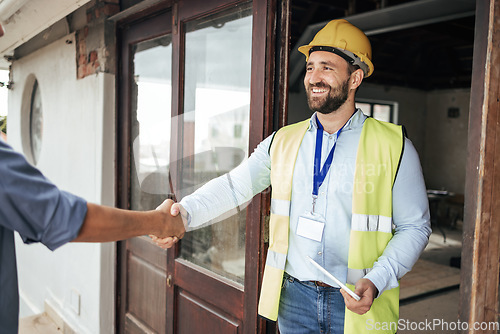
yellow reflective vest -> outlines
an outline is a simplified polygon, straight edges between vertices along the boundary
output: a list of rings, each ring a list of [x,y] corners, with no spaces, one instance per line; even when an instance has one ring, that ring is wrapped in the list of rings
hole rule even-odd
[[[364,123],[358,147],[354,179],[352,201],[352,214],[348,261],[347,285],[354,290],[355,283],[370,271],[374,263],[382,254],[387,244],[393,236],[392,219],[392,189],[402,154],[404,139],[402,127],[367,117]],[[288,240],[293,170],[302,140],[310,124],[310,119],[281,128],[275,135],[270,149],[271,163],[271,183],[272,187],[271,212],[269,231],[269,246],[261,289],[258,312],[262,316],[271,320],[277,321],[281,288],[288,249]],[[354,334],[367,333],[395,333],[399,316],[399,287],[383,292],[374,302],[370,310],[365,315],[358,315],[346,309],[345,318],[344,333]]]

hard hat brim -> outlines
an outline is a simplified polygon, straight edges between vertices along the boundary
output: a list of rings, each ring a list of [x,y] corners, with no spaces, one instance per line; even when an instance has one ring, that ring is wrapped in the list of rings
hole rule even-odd
[[[374,66],[372,62],[366,57],[349,51],[334,47],[328,46],[305,45],[298,47],[298,51],[306,56],[306,61],[307,63],[310,53],[317,51],[322,51],[331,52],[338,55],[344,59],[348,62],[354,65],[358,65],[364,71],[365,77],[369,77],[374,71]],[[361,64],[366,65],[362,66]]]

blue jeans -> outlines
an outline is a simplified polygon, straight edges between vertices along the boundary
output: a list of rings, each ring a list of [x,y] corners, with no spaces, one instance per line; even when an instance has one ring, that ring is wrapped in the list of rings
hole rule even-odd
[[[281,293],[278,320],[279,329],[281,334],[303,334],[316,333],[343,334],[344,330],[344,325],[345,305],[344,300],[338,288],[317,286],[314,282],[304,281],[300,281],[285,273]]]

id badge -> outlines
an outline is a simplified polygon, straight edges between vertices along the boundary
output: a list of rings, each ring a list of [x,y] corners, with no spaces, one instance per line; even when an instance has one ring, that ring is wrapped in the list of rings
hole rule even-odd
[[[296,233],[297,235],[319,242],[321,242],[323,234],[325,223],[325,219],[320,215],[315,213],[307,212],[300,216],[298,222]]]

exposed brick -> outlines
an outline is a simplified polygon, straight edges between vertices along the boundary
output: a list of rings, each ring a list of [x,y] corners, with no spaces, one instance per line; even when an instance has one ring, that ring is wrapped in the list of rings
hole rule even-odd
[[[106,4],[103,9],[102,11],[104,15],[109,16],[111,16],[119,12],[120,10],[119,5],[117,4]]]
[[[109,58],[113,57],[106,48],[100,49],[96,48],[95,44],[101,33],[101,29],[106,29],[104,22],[107,18],[119,12],[120,10],[120,0],[90,0],[86,6],[86,12],[88,24],[86,27],[76,32],[76,47],[77,77],[79,79],[103,71],[110,71],[107,69]],[[91,32],[90,36],[91,40],[87,40],[89,37],[89,28]]]
[[[83,40],[79,39],[78,42],[78,53],[81,55],[86,53],[86,45],[85,40]]]
[[[85,73],[85,66],[79,66],[78,69],[77,78],[80,79],[84,78],[86,76]]]
[[[85,66],[85,76],[92,75],[90,74],[95,74],[96,72],[93,64],[90,63]]]
[[[89,62],[91,63],[95,62],[98,58],[98,56],[97,51],[91,51],[89,55]]]
[[[86,58],[85,54],[80,54],[78,58],[78,65],[83,65],[87,63],[87,56]]]

